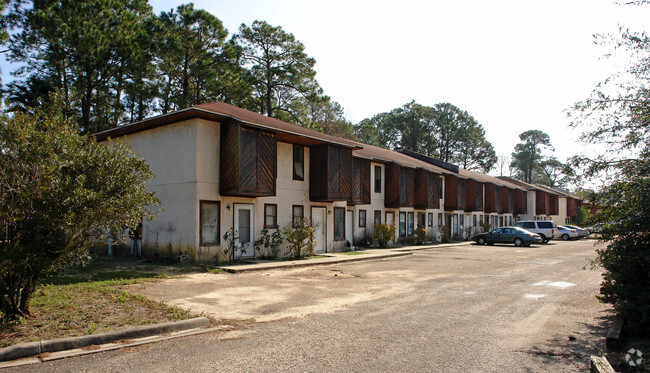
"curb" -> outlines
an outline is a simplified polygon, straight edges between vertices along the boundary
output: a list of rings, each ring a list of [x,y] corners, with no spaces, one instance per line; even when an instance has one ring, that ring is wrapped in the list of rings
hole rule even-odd
[[[298,267],[335,264],[358,261],[380,259],[403,256],[412,255],[412,252],[393,252],[395,253],[379,254],[375,254],[361,255],[352,257],[329,259],[333,257],[321,261],[317,260],[310,260],[291,262],[282,262],[272,265],[268,265],[268,266],[256,264],[248,266],[227,266],[217,267],[225,271],[233,274],[247,272],[269,270],[273,269]]]
[[[48,352],[55,352],[80,348],[92,345],[98,345],[120,340],[147,337],[154,335],[170,333],[199,328],[208,326],[210,322],[206,317],[198,317],[196,318],[153,325],[142,326],[130,329],[108,332],[85,336],[62,338],[37,342],[32,342],[22,343],[0,349],[0,361],[6,361],[33,356]]]
[[[616,373],[612,367],[608,361],[605,357],[591,356],[590,359],[590,373]]]
[[[619,315],[615,318],[612,326],[607,334],[606,341],[606,347],[611,350],[617,350],[621,349],[622,345],[622,330],[624,323],[624,318]]]

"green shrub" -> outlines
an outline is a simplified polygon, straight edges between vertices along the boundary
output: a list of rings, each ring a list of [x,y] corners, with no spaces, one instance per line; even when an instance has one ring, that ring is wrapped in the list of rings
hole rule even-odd
[[[290,222],[283,230],[284,235],[285,235],[289,250],[289,256],[298,259],[313,255],[317,241],[314,236],[316,226],[311,223],[310,219],[304,218],[299,222]]]
[[[375,244],[380,247],[387,247],[389,243],[393,240],[397,228],[395,225],[383,224],[374,224],[374,236]]]
[[[423,244],[426,240],[426,229],[422,227],[420,227],[414,230],[413,237],[415,244]]]
[[[261,237],[254,242],[254,246],[255,250],[259,253],[259,257],[273,259],[277,259],[279,255],[280,247],[284,241],[282,235],[281,231],[276,229],[273,233],[269,233],[269,231],[265,225],[261,232]]]

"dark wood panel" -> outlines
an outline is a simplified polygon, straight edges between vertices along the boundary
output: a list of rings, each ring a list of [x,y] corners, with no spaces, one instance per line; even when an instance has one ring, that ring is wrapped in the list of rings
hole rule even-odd
[[[475,210],[473,211],[483,211],[484,209],[484,184],[476,181],[475,186]]]
[[[352,187],[352,204],[357,205],[370,204],[370,160],[358,158],[353,158],[352,180],[353,178]]]
[[[446,211],[452,211],[458,209],[458,178],[452,175],[445,175],[445,191],[444,206]]]
[[[547,214],[549,210],[548,207],[548,195],[545,191],[537,190],[535,194],[536,194],[536,209],[535,213],[538,215],[543,215]]]
[[[385,199],[384,201],[385,207],[390,208],[400,208],[400,166],[394,163],[385,163],[385,191],[384,195]]]
[[[310,148],[310,200],[324,202],[335,201],[351,201],[353,185],[352,172],[353,167],[352,162],[352,150],[330,145],[318,145]]]
[[[477,200],[476,195],[476,184],[477,184],[475,180],[470,179],[465,181],[465,185],[464,189],[465,191],[465,197],[464,210],[467,212],[473,211],[477,211],[476,204]]]
[[[496,185],[489,183],[485,183],[484,187],[485,193],[485,201],[484,213],[492,213],[497,212],[496,205]]]

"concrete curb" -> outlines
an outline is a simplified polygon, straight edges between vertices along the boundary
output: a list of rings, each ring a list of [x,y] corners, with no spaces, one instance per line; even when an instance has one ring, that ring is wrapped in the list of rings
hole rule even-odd
[[[409,252],[391,252],[393,253],[379,254],[368,254],[345,257],[331,257],[320,259],[316,259],[296,261],[292,261],[273,263],[263,263],[246,265],[226,266],[217,267],[225,271],[233,274],[247,272],[267,270],[283,268],[287,268],[322,265],[335,264],[358,261],[379,259],[411,255],[413,254]]]
[[[605,357],[591,356],[590,359],[590,373],[616,373]]]
[[[18,359],[36,355],[47,352],[55,352],[80,348],[92,345],[98,345],[120,340],[146,337],[159,334],[164,334],[204,327],[209,325],[209,320],[205,317],[198,317],[196,318],[159,324],[142,326],[134,328],[84,336],[63,338],[43,341],[22,343],[0,349],[0,361],[5,361]]]
[[[364,254],[352,256],[341,255],[341,253],[325,253],[329,257],[318,259],[273,262],[271,262],[237,265],[229,265],[217,267],[220,269],[233,274],[246,272],[298,267],[335,264],[367,260],[373,260],[410,255],[415,251],[470,245],[473,242],[465,242],[417,246],[409,246],[386,249],[380,249],[358,250]]]

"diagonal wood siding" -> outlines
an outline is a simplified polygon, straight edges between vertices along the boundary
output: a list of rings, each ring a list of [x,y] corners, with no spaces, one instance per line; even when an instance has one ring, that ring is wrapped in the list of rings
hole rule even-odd
[[[314,146],[310,148],[310,199],[313,201],[323,202],[340,201],[352,201],[353,179],[353,169],[352,150],[327,144]]]

